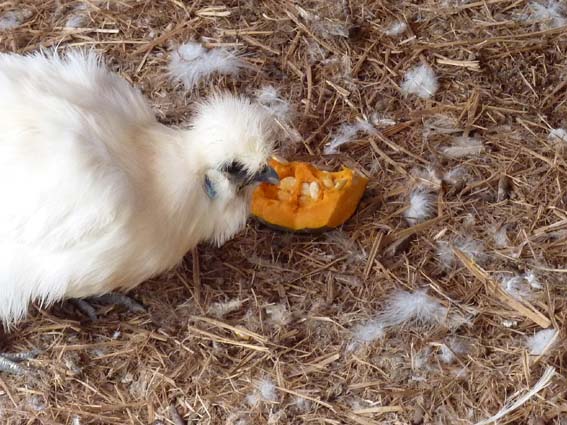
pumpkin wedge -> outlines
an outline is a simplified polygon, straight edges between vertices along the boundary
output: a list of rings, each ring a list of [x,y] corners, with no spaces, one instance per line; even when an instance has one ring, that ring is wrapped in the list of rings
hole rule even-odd
[[[252,215],[269,225],[291,231],[299,231],[320,230],[340,226],[352,216],[365,190],[368,180],[353,170],[345,167],[339,172],[329,172],[320,170],[311,164],[303,162],[293,162],[285,163],[271,160],[270,164],[280,177],[280,185],[272,185],[264,183],[258,186],[254,192],[252,200]]]

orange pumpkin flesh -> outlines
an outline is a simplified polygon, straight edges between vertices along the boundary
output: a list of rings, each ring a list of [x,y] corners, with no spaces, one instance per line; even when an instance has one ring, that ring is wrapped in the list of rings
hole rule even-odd
[[[283,163],[273,160],[269,162],[281,178],[278,186],[263,183],[254,191],[252,203],[252,214],[267,224],[292,231],[315,230],[340,226],[352,216],[364,192],[368,180],[349,168],[344,168],[338,172],[328,172],[320,170],[308,163],[298,162]]]

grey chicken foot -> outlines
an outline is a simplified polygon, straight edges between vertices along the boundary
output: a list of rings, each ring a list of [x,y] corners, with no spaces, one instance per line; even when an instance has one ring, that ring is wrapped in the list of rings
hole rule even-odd
[[[4,372],[10,374],[18,375],[22,375],[31,374],[32,370],[26,368],[21,365],[21,362],[34,358],[39,354],[39,350],[31,350],[31,351],[19,353],[0,353],[0,372]]]
[[[144,306],[132,298],[126,295],[118,293],[109,293],[104,295],[89,297],[84,299],[74,299],[70,300],[75,306],[79,310],[92,321],[99,320],[95,309],[92,304],[115,305],[124,307],[132,313],[144,313],[147,311]]]

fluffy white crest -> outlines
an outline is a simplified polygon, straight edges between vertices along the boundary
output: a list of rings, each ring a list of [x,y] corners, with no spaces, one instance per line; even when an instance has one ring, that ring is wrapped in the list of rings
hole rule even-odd
[[[350,142],[360,133],[371,135],[376,133],[376,130],[373,125],[366,121],[358,121],[352,124],[343,124],[330,142],[325,145],[323,154],[328,155],[338,153],[338,149],[343,145]]]
[[[213,74],[235,75],[239,73],[241,69],[247,66],[236,54],[224,48],[219,48],[207,49],[199,43],[195,42],[187,42],[172,52],[168,69],[170,75],[173,79],[182,83],[188,91],[200,83],[199,82]]]
[[[437,199],[435,194],[423,188],[417,188],[412,191],[409,198],[409,206],[404,212],[404,216],[407,222],[412,225],[422,222],[432,217],[435,212],[436,199]]]
[[[403,95],[414,94],[423,99],[428,99],[434,96],[439,86],[435,73],[431,67],[426,64],[422,64],[413,68],[407,72],[401,85]]]
[[[455,138],[453,145],[449,146],[446,146],[441,149],[442,153],[448,157],[453,158],[460,158],[479,155],[484,151],[484,146],[481,140],[475,137],[461,136]]]
[[[539,356],[544,354],[547,351],[552,348],[557,341],[559,336],[558,330],[552,328],[548,329],[544,329],[537,332],[533,335],[527,339],[526,344],[529,351],[530,355],[535,355]]]

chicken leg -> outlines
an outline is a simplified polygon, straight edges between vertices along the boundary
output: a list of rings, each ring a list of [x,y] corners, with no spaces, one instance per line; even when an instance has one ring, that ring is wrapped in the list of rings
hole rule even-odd
[[[71,300],[75,307],[79,310],[92,321],[97,321],[98,317],[95,309],[92,304],[115,305],[125,307],[130,313],[144,313],[147,311],[144,306],[129,296],[123,294],[111,292],[103,295],[85,298],[86,299],[75,299]]]
[[[31,371],[20,364],[22,361],[27,360],[34,358],[39,354],[39,350],[31,350],[31,351],[20,353],[0,353],[0,372],[5,372],[10,374],[19,375],[29,374]]]

